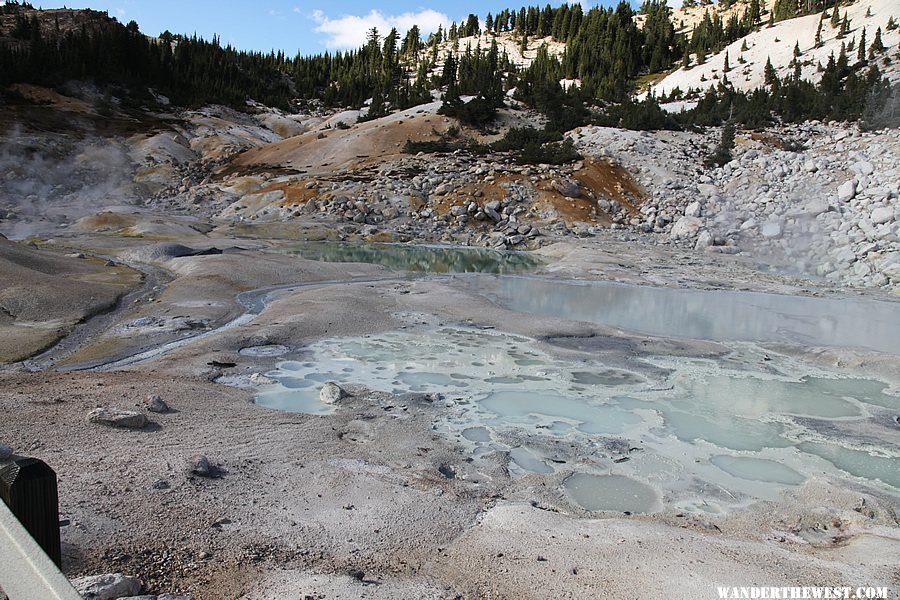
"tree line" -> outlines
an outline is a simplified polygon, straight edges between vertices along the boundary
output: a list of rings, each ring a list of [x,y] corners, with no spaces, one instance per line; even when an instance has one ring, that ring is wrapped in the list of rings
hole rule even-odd
[[[134,20],[124,26],[104,13],[85,11],[78,27],[61,27],[45,14],[12,0],[1,7],[4,15],[16,15],[11,26],[0,32],[0,84],[24,82],[56,86],[71,80],[95,80],[98,84],[119,86],[141,96],[150,87],[184,106],[220,103],[242,108],[250,98],[270,106],[291,109],[297,100],[317,100],[328,106],[359,107],[369,102],[368,119],[430,100],[433,89],[443,90],[443,112],[476,126],[487,126],[511,89],[517,99],[547,115],[548,130],[558,132],[598,119],[634,127],[672,124],[651,98],[641,104],[630,101],[636,77],[667,70],[716,51],[763,24],[764,0],[750,0],[743,14],[724,20],[708,12],[690,34],[676,31],[666,0],[646,0],[637,12],[624,0],[614,7],[594,7],[586,11],[579,4],[505,9],[482,20],[474,15],[424,37],[415,25],[406,32],[369,30],[365,44],[354,50],[290,57],[281,52],[264,53],[241,51],[213,40],[164,32],[155,39],[142,34]],[[744,94],[734,91],[726,81],[703,97],[693,117],[678,117],[700,123],[719,119],[723,103],[758,120],[774,114],[790,120],[804,118],[859,119],[869,99],[884,93],[879,73],[861,72],[863,59],[850,66],[844,52],[823,68],[822,82],[817,87],[796,77],[767,83],[767,88]],[[519,66],[498,46],[495,35],[508,32],[534,55],[527,67]],[[823,10],[828,0],[797,0],[791,11]],[[545,37],[567,44],[559,57],[541,42]],[[778,1],[769,14],[781,10]]]

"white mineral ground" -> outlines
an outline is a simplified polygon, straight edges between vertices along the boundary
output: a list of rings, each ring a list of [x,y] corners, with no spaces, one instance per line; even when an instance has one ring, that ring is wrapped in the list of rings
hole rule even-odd
[[[592,323],[512,312],[471,290],[458,278],[397,273],[376,265],[309,261],[284,251],[301,239],[405,239],[533,248],[545,260],[540,277],[709,290],[726,289],[897,303],[896,132],[861,133],[848,126],[812,124],[790,130],[808,144],[810,156],[767,148],[762,140],[741,139],[738,162],[697,185],[703,134],[639,134],[586,127],[575,136],[585,153],[604,154],[627,167],[660,152],[659,163],[634,170],[653,197],[631,216],[606,205],[620,229],[606,229],[577,202],[554,192],[547,169],[490,174],[504,158],[480,159],[451,172],[463,158],[385,157],[362,183],[253,172],[206,178],[209,166],[191,163],[203,156],[215,164],[237,150],[260,146],[256,154],[322,175],[331,162],[354,169],[385,148],[355,145],[368,130],[367,144],[385,123],[321,132],[315,119],[298,129],[311,132],[265,147],[280,136],[218,108],[194,113],[186,139],[124,140],[138,165],[141,151],[167,154],[137,175],[158,194],[138,206],[98,213],[109,184],[85,205],[77,205],[77,189],[58,211],[31,212],[11,202],[0,230],[13,239],[38,234],[35,243],[0,241],[0,443],[49,463],[59,475],[64,571],[70,577],[117,572],[140,577],[146,593],[181,592],[200,598],[378,598],[715,597],[719,585],[883,585],[899,589],[897,496],[824,472],[775,501],[757,502],[724,514],[683,513],[666,504],[654,515],[589,514],[567,498],[556,478],[512,470],[507,453],[471,462],[471,449],[443,431],[445,403],[351,386],[329,415],[275,411],[253,403],[255,390],[215,383],[223,375],[260,382],[282,358],[240,349],[278,344],[294,351],[328,338],[382,333],[411,325],[411,314],[433,323],[472,324],[542,340],[541,351],[564,358],[573,352],[546,339],[595,336],[605,360],[624,361],[647,355],[718,357],[732,350],[725,344],[638,336]],[[900,356],[892,352],[773,344],[763,348],[840,374],[869,377],[900,386]],[[517,196],[503,208],[506,220],[523,205],[515,231],[494,232],[494,221],[431,218],[448,212],[457,188],[479,202],[472,215],[495,193]],[[88,422],[87,414],[98,406],[145,411],[146,398],[157,394],[172,410],[148,415],[151,425],[136,431]],[[757,268],[760,260],[808,236],[819,236],[804,258],[823,278],[795,277]],[[824,206],[802,218],[789,211],[789,197],[817,178]],[[700,192],[699,229],[682,240],[669,234]],[[749,219],[782,223],[784,237],[758,235]],[[189,473],[189,460],[206,455],[214,478]],[[429,112],[391,118],[430,131]],[[264,307],[249,291],[282,286]],[[849,180],[858,185],[855,197],[841,200],[835,190]],[[529,195],[495,185],[505,178],[533,188]],[[881,427],[896,454],[898,430],[893,422]],[[596,165],[587,160],[578,174],[589,188]],[[359,186],[384,192],[366,207]],[[299,150],[305,143],[324,148],[313,159]],[[767,159],[788,165],[773,180]],[[39,195],[66,184],[62,178],[32,192]],[[745,191],[755,199],[748,211],[738,200]],[[856,175],[834,165],[864,164]],[[430,206],[417,205],[413,191],[429,197]],[[405,129],[389,140],[393,148],[408,136]],[[525,217],[543,232],[530,238]],[[19,162],[4,163],[16,182]],[[222,254],[188,255],[215,246]]]
[[[265,344],[301,347],[324,337],[362,334],[394,329],[399,311],[426,311],[446,323],[475,318],[478,323],[529,336],[611,333],[595,325],[538,317],[523,318],[437,281],[405,282],[380,267],[315,262],[251,250],[222,255],[171,259],[167,264],[176,277],[158,299],[119,317],[119,323],[143,317],[208,319],[213,326],[238,314],[233,298],[237,291],[290,282],[359,278],[373,281],[301,288],[281,296],[253,320],[119,371],[0,373],[3,440],[22,453],[41,457],[59,473],[61,513],[71,523],[62,529],[65,571],[71,576],[116,571],[137,575],[151,591],[184,591],[203,597],[279,598],[321,594],[331,597],[526,597],[652,594],[675,591],[687,597],[710,597],[715,585],[864,582],[897,585],[894,560],[900,545],[893,504],[825,479],[810,481],[780,502],[760,503],[726,517],[664,512],[649,516],[596,518],[572,505],[538,476],[512,477],[500,457],[487,473],[468,465],[463,447],[431,429],[442,407],[360,390],[328,417],[279,412],[252,404],[253,392],[210,382],[222,369],[209,364],[235,362],[240,373],[266,371],[276,359],[238,354],[242,347]],[[604,273],[614,278],[659,283],[661,278],[683,287],[721,281],[733,286],[781,292],[809,292],[803,281],[757,273],[727,257],[708,257],[687,266],[668,250],[632,247],[626,252],[610,244],[554,246],[544,255],[562,257],[545,269],[566,274]],[[153,393],[171,405],[173,412],[150,415],[155,425],[139,432],[89,424],[85,415],[96,406],[138,407]],[[900,373],[897,357],[863,353],[813,356],[827,364],[841,363],[883,378]],[[91,339],[68,360],[78,362],[137,349],[128,333]],[[187,459],[198,452],[207,455],[222,475],[212,480],[187,474]],[[72,305],[65,293],[40,294],[41,286],[22,278],[28,294],[54,308]],[[830,532],[816,544],[796,534],[811,527]],[[714,352],[714,344],[696,343],[694,353]],[[451,464],[457,475],[449,480],[437,468]],[[666,353],[672,344],[660,340],[657,352]]]

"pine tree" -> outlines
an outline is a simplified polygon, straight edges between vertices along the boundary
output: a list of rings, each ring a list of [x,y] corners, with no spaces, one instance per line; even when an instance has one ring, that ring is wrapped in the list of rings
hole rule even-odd
[[[767,57],[767,61],[764,70],[764,83],[769,86],[775,86],[778,84],[779,80],[777,73],[774,68],[769,57]]]
[[[734,121],[730,119],[723,124],[720,140],[713,153],[708,156],[705,162],[708,167],[717,166],[722,166],[732,160],[732,151],[735,146],[736,129]]]
[[[866,63],[866,31],[864,27],[862,30],[857,56],[857,61],[860,63]]]
[[[797,41],[793,50],[793,57],[797,58],[801,56],[801,51],[799,46],[799,42]]]
[[[843,38],[848,34],[850,29],[849,25],[849,21],[846,10],[844,16],[841,22],[840,32],[839,33],[838,38]]]
[[[751,0],[748,9],[747,17],[748,25],[752,27],[756,25],[760,21],[762,12],[762,5],[760,0]]]
[[[815,34],[815,38],[814,47],[819,49],[822,45],[822,39],[821,35],[823,19],[820,19],[818,23],[817,29]],[[822,12],[823,16],[826,13]]]
[[[874,39],[869,49],[869,58],[872,59],[876,53],[884,53],[885,48],[882,42],[881,35],[881,29],[879,26],[876,30]]]
[[[841,24],[839,12],[839,4],[837,1],[832,9],[830,20],[830,24],[833,29],[837,29]]]
[[[724,57],[723,73],[727,73],[730,71],[729,58],[729,54],[727,50]]]

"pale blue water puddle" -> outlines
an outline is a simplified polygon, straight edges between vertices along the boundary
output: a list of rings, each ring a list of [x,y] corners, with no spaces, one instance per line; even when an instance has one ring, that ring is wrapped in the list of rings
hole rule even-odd
[[[714,291],[629,285],[604,282],[572,282],[521,276],[491,277],[471,276],[459,279],[458,285],[493,298],[498,304],[515,311],[590,322],[653,335],[716,341],[734,341],[774,342],[815,346],[857,347],[900,355],[900,303],[856,298],[822,298],[735,291]]]
[[[650,358],[647,372],[633,372],[589,360],[564,360],[542,351],[536,341],[522,336],[468,327],[428,326],[364,337],[330,338],[311,345],[295,360],[284,361],[266,375],[279,383],[262,388],[256,402],[275,409],[324,414],[334,409],[318,402],[322,382],[354,383],[397,394],[415,392],[444,394],[446,413],[437,417],[436,428],[471,448],[474,461],[498,452],[508,452],[512,474],[572,473],[563,480],[562,491],[576,504],[587,510],[651,512],[668,505],[684,510],[719,512],[760,499],[777,500],[782,492],[819,475],[849,480],[895,496],[900,494],[900,476],[896,467],[900,444],[876,444],[872,439],[900,439],[900,434],[878,424],[872,416],[900,410],[900,397],[875,380],[841,378],[789,357],[770,354],[765,371],[734,370],[721,361],[662,357]],[[858,439],[815,424],[860,423],[875,429],[876,437]],[[554,440],[572,441],[572,455],[551,449]],[[745,343],[740,349],[744,356],[764,355],[755,345]]]

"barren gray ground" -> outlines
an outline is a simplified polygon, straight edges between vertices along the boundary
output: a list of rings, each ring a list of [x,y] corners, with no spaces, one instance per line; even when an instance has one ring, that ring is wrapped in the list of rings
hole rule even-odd
[[[149,592],[188,592],[199,598],[518,598],[670,595],[674,597],[715,597],[715,585],[899,585],[895,558],[900,551],[894,500],[840,487],[826,478],[811,481],[780,503],[760,503],[730,516],[700,517],[668,510],[651,516],[595,516],[571,504],[552,478],[512,475],[503,452],[474,467],[463,447],[434,429],[446,408],[441,400],[420,396],[397,397],[356,387],[331,416],[285,413],[254,405],[252,392],[212,382],[218,375],[266,372],[277,359],[246,357],[237,351],[246,346],[281,343],[298,349],[322,338],[392,330],[402,322],[401,314],[426,314],[443,324],[474,323],[541,339],[594,336],[609,361],[628,361],[641,352],[716,356],[727,350],[717,344],[633,336],[587,323],[517,314],[499,307],[445,277],[414,277],[369,265],[312,262],[255,248],[263,244],[224,238],[191,239],[206,246],[246,248],[212,256],[172,257],[139,240],[84,236],[56,242],[89,255],[96,250],[137,267],[154,265],[168,273],[156,293],[116,310],[105,330],[93,332],[58,356],[44,356],[60,369],[97,364],[219,327],[244,312],[234,295],[254,289],[293,283],[251,321],[207,335],[132,365],[96,371],[27,371],[29,363],[15,365],[0,374],[0,438],[21,453],[42,458],[59,473],[61,516],[71,522],[62,529],[65,572],[70,576],[118,571],[139,576]],[[756,271],[733,257],[693,255],[599,239],[548,247],[543,276],[613,280],[680,287],[736,288],[806,295],[837,295],[831,288]],[[153,424],[138,432],[89,424],[86,413],[99,406],[140,409],[149,394],[159,394],[174,411],[149,415]],[[897,356],[829,351],[795,350],[809,359],[897,382]],[[215,479],[188,473],[189,456],[205,453],[220,471]],[[824,528],[829,532],[813,544],[790,534]],[[27,293],[66,306],[68,300],[42,296],[38,285]],[[562,355],[572,351],[548,342],[543,348]]]

